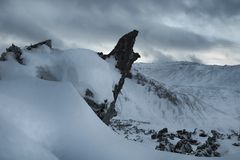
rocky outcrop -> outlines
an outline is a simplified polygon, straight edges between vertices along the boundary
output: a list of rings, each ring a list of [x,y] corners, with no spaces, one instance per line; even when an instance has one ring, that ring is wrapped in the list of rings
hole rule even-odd
[[[108,102],[106,99],[103,103],[99,103],[101,104],[95,102],[94,99],[94,94],[90,89],[86,89],[85,94],[83,97],[86,102],[92,109],[97,115],[100,119],[103,119],[106,112],[107,106],[108,106]]]
[[[122,74],[126,74],[129,76],[132,65],[140,56],[139,54],[134,52],[133,49],[138,32],[137,30],[134,30],[130,32],[121,37],[118,42],[114,49],[107,55],[103,55],[103,53],[101,52],[97,54],[104,59],[111,57],[114,57],[117,63],[116,64],[116,68],[118,68]]]
[[[6,48],[6,52],[4,52],[1,54],[0,61],[6,61],[9,57],[13,57],[18,63],[23,64],[24,64],[24,59],[22,57],[22,49],[19,47],[13,44],[8,48]],[[51,40],[47,40],[40,42],[33,45],[27,46],[26,49],[29,50],[34,49],[32,48],[37,48],[43,45],[45,45],[49,47],[50,48],[52,48],[52,44]]]
[[[50,48],[52,48],[52,41],[50,40],[47,40],[40,42],[26,47],[27,50],[31,50],[35,48],[38,48],[40,46],[45,45],[49,47]]]
[[[131,77],[131,69],[132,65],[140,56],[139,54],[134,52],[133,48],[138,32],[137,30],[134,30],[130,32],[121,37],[118,42],[114,49],[107,55],[103,55],[103,53],[98,53],[99,56],[104,59],[110,58],[114,58],[116,61],[116,66],[114,67],[118,68],[121,74],[121,77],[117,84],[114,87],[113,91],[113,96],[114,100],[111,102],[109,107],[103,119],[103,122],[108,125],[110,124],[110,120],[115,116],[117,115],[115,108],[116,101],[125,81],[125,78],[130,77]]]
[[[132,65],[140,56],[139,54],[134,52],[133,49],[138,32],[137,30],[133,30],[133,31],[126,34],[122,37],[119,40],[117,44],[114,49],[110,52],[109,56],[114,56],[114,57],[117,62],[116,67],[120,70],[122,74],[130,74],[130,72]]]
[[[181,102],[180,101],[175,94],[165,87],[164,86],[164,85],[155,80],[148,77],[148,78],[142,74],[137,70],[134,70],[134,73],[132,75],[132,79],[138,84],[144,86],[146,86],[148,91],[150,92],[154,92],[156,96],[157,95],[160,98],[168,99],[169,101],[175,105],[177,105]]]
[[[12,56],[18,63],[23,64],[23,58],[20,56],[22,56],[22,52],[21,48],[13,44],[8,48],[6,48],[6,52],[3,52],[1,55],[0,60],[3,61],[7,60],[9,56]]]
[[[218,147],[221,145],[217,143],[217,139],[223,138],[218,136],[221,135],[221,134],[214,130],[210,131],[212,132],[212,136],[208,137],[206,141],[201,145],[197,147],[196,151],[195,156],[199,156],[212,157],[212,156],[219,157],[221,156],[219,152],[217,152]]]

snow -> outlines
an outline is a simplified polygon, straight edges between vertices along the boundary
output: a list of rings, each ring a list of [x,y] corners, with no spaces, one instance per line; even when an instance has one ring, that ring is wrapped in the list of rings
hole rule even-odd
[[[58,158],[56,157],[42,146],[32,140],[23,133],[18,129],[7,121],[3,120],[1,116],[0,127],[0,143],[1,141],[0,150],[0,159],[3,160],[17,160],[15,159],[22,160],[33,160],[31,159],[38,160],[57,160]]]
[[[7,148],[0,151],[0,155],[5,159],[32,159],[32,156],[37,156],[38,159],[56,159],[56,157],[61,160],[76,159],[144,159],[158,159],[162,156],[160,152],[155,151],[132,142],[128,142],[117,135],[100,121],[96,115],[79,95],[78,93],[70,83],[62,82],[52,82],[28,78],[29,79],[13,80],[1,80],[0,85],[1,92],[0,96],[1,106],[1,116],[3,125],[1,125],[2,135],[7,138],[2,139],[1,144],[6,144]],[[10,145],[14,145],[15,149]],[[21,147],[21,151],[17,149]]]
[[[61,51],[56,50],[51,51],[45,46],[34,50],[34,54],[32,51],[25,51],[24,54],[26,63],[29,69],[34,69],[32,76],[36,76],[37,70],[41,67],[46,70],[50,72],[56,80],[61,81],[71,82],[78,91],[82,96],[85,94],[86,89],[90,89],[94,93],[95,97],[94,98],[96,101],[103,102],[105,99],[112,100],[112,89],[118,80],[120,76],[117,70],[113,69],[112,65],[111,63],[107,63],[102,59],[94,52],[90,50],[84,49],[72,49]],[[104,86],[104,90],[101,88]]]
[[[181,102],[180,104],[175,105],[165,98],[160,98],[153,92],[149,90],[147,85],[143,86],[136,83],[136,81],[130,80],[126,80],[122,93],[118,100],[118,108],[119,114],[117,118],[122,119],[132,119],[146,121],[151,123],[153,128],[159,129],[166,127],[173,130],[185,128],[189,130],[193,130],[196,128],[207,130],[216,129],[222,132],[226,132],[232,129],[236,129],[240,128],[240,112],[239,108],[240,100],[240,91],[239,87],[240,77],[240,66],[210,66],[187,62],[165,62],[150,64],[138,63],[134,65],[135,69],[139,70],[139,72],[145,74],[148,79],[152,79],[158,82],[163,87],[174,93]]]
[[[183,62],[168,62],[148,63],[150,64],[143,63],[139,63],[134,66],[145,74],[168,85],[187,86],[201,86],[213,88],[215,87],[219,88],[228,88],[235,89],[240,87],[240,65],[230,66],[207,65],[190,62]]]
[[[209,158],[201,158],[158,151],[136,142],[127,141],[107,127],[95,114],[82,98],[86,88],[90,88],[94,93],[97,100],[102,102],[105,99],[111,100],[112,96],[112,88],[119,78],[119,74],[117,70],[112,68],[112,64],[104,61],[100,58],[93,51],[82,49],[68,50],[64,51],[54,50],[49,50],[46,46],[32,51],[24,51],[24,63],[27,65],[21,65],[12,60],[0,62],[0,145],[0,160],[30,160],[34,159],[41,160],[80,160],[78,159],[87,160],[91,159],[106,160],[138,159],[141,160],[151,159],[152,160],[156,159],[200,160]],[[127,81],[124,91],[137,89],[140,93],[135,95],[135,98],[141,99],[138,103],[149,104],[144,100],[143,93],[140,97],[143,88],[135,88],[135,84]],[[39,67],[43,68],[47,71],[51,78],[48,80],[39,79]],[[139,108],[139,112],[135,113],[143,116],[153,114],[158,114],[154,109],[145,114],[146,109]],[[233,154],[219,159],[226,159],[237,160],[239,156],[235,151]],[[129,92],[130,98],[134,97],[135,92]],[[126,111],[122,116],[130,117]],[[130,112],[135,112],[135,108]],[[154,122],[154,115],[152,120]],[[131,107],[130,105],[125,107]]]

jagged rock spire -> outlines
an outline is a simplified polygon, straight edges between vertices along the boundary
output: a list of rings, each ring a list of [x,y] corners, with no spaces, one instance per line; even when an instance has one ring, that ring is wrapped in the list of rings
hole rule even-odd
[[[122,37],[119,40],[117,44],[113,50],[111,51],[109,55],[112,56],[114,56],[117,62],[116,68],[117,67],[121,72],[122,73],[129,73],[132,65],[134,61],[136,61],[140,56],[139,54],[134,52],[133,49],[133,47],[135,43],[136,38],[138,34],[138,31],[136,30],[134,30],[126,34]]]
[[[130,32],[121,37],[118,42],[114,49],[107,55],[103,55],[102,53],[98,53],[101,58],[105,59],[113,56],[117,62],[116,67],[120,70],[122,74],[129,74],[131,69],[132,64],[139,58],[140,58],[140,56],[139,54],[134,52],[133,49],[138,32],[137,30],[134,30]]]
[[[127,77],[131,77],[131,73],[130,72],[132,65],[140,56],[139,54],[134,52],[133,49],[138,32],[137,30],[134,30],[130,32],[121,37],[118,42],[114,49],[107,55],[103,55],[102,53],[98,53],[101,58],[105,59],[109,57],[114,57],[117,63],[116,66],[120,71],[122,76],[121,77],[116,85],[114,86],[113,93],[114,100],[110,103],[110,106],[107,111],[105,115],[102,120],[105,124],[109,125],[112,118],[117,115],[117,113],[115,109],[115,105],[119,94],[120,93],[125,81],[126,76]]]

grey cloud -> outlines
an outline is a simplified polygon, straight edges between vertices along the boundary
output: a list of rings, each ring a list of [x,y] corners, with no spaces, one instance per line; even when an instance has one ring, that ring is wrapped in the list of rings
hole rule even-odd
[[[232,44],[234,43],[226,40],[225,40],[214,38],[205,37],[195,33],[189,31],[183,30],[185,29],[179,28],[171,27],[163,25],[159,25],[154,28],[152,27],[145,29],[144,34],[144,41],[150,42],[150,44],[154,44],[158,46],[158,47],[167,48],[173,47],[174,49],[193,50],[191,49],[198,50],[205,50],[215,46],[216,45],[227,45]]]
[[[201,51],[210,49],[218,46],[229,47],[236,45],[240,42],[231,41],[231,37],[219,37],[212,35],[206,36],[208,33],[198,32],[194,32],[195,27],[200,26],[192,26],[193,28],[186,27],[189,25],[181,27],[174,23],[175,16],[183,20],[187,19],[188,23],[200,21],[207,24],[210,23],[213,27],[220,28],[225,26],[224,20],[230,19],[239,16],[239,8],[240,1],[235,0],[153,0],[149,1],[141,0],[116,1],[110,0],[68,0],[34,1],[28,0],[16,1],[12,0],[8,1],[4,0],[0,0],[0,33],[17,37],[22,39],[23,41],[34,42],[50,38],[57,41],[58,46],[64,47],[66,43],[70,40],[77,46],[88,48],[94,47],[100,49],[102,45],[109,44],[113,47],[119,37],[123,34],[133,29],[138,29],[140,32],[136,46],[138,48],[146,53],[147,48],[154,56],[159,57],[161,50],[168,51],[173,50],[184,51]],[[224,22],[217,24],[211,21],[211,18],[216,18]],[[172,24],[165,23],[165,17],[172,20]],[[27,7],[27,13],[23,11]],[[237,25],[233,23],[227,25]],[[238,30],[235,34],[239,34]]]
[[[92,6],[96,5],[96,0],[92,0],[87,3],[85,2],[78,6],[78,9],[87,14],[83,16],[80,15],[75,17],[71,17],[71,15],[66,14],[67,19],[61,19],[60,22],[64,30],[68,30],[70,28],[73,32],[71,36],[88,37],[84,39],[90,39],[92,40],[98,38],[102,41],[106,40],[109,41],[111,40],[113,34],[118,35],[128,31],[135,28],[140,30],[141,34],[142,43],[143,45],[147,41],[160,47],[167,48],[172,47],[178,49],[190,50],[195,49],[199,50],[203,49],[207,49],[216,45],[225,45],[233,44],[233,42],[226,40],[213,37],[205,37],[190,31],[185,30],[181,28],[167,26],[163,24],[155,23],[150,22],[146,23],[146,20],[141,18],[142,16],[139,10],[138,12],[135,5],[134,9],[129,9],[133,1],[130,1],[129,4],[128,9],[124,8],[126,3],[120,3],[120,0],[118,3],[106,3],[110,1],[103,1],[97,8]],[[117,4],[118,8],[122,6],[127,18],[119,23],[119,19],[117,19],[115,14],[118,14],[118,10],[110,10]],[[173,9],[173,1],[158,1]],[[136,14],[135,12],[139,13],[139,16],[135,16]],[[66,26],[63,24],[71,24],[70,26]],[[102,10],[101,14],[98,13]],[[164,8],[164,5],[161,6]]]
[[[225,17],[230,18],[235,16],[239,16],[240,14],[240,9],[239,11],[240,5],[240,1],[238,0],[202,0],[200,1],[194,1],[196,2],[192,5],[186,8],[186,11],[200,15],[206,15],[212,17],[220,17],[218,18]]]
[[[3,2],[6,7],[1,10],[0,19],[0,34],[4,34],[7,39],[6,35],[7,36],[10,36],[19,39],[19,38],[26,42],[30,43],[34,43],[43,40],[51,38],[57,46],[63,46],[62,41],[55,36],[51,34],[48,30],[43,27],[45,26],[38,25],[35,20],[28,17],[24,16],[20,13],[16,12],[14,12],[14,8],[11,9],[11,7],[12,3],[7,3]],[[2,42],[4,40],[4,36],[2,36],[1,38]],[[2,4],[1,0],[0,4]]]

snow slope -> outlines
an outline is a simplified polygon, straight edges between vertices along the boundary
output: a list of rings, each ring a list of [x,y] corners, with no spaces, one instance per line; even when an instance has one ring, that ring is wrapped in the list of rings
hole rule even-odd
[[[124,86],[121,97],[119,98],[118,103],[119,119],[127,119],[131,118],[137,120],[151,122],[152,126],[157,129],[165,127],[175,130],[185,128],[192,130],[195,128],[205,129],[209,130],[214,129],[221,131],[227,131],[230,129],[236,129],[240,128],[240,76],[240,66],[210,66],[187,62],[168,62],[164,63],[156,63],[150,64],[138,63],[134,65],[133,73],[136,74],[140,73],[149,82],[139,83],[139,79],[127,80]],[[159,92],[161,93],[166,92],[176,98],[177,104],[173,103],[169,98],[158,96]],[[163,89],[156,91],[156,88],[152,87],[154,82],[155,86]]]
[[[1,62],[0,100],[1,102],[0,108],[1,128],[1,144],[0,159],[6,160],[13,159],[62,159],[60,160],[78,159],[146,159],[150,156],[153,159],[158,159],[160,154],[150,149],[128,142],[115,134],[111,129],[104,125],[91,109],[85,102],[70,80],[70,82],[64,80],[61,82],[41,80],[33,74],[36,66],[42,63],[40,58],[35,58],[41,55],[49,60],[55,55],[46,56],[50,53],[44,53],[45,48],[42,53],[33,52],[37,55],[26,54],[27,65],[23,66],[12,61]],[[93,53],[86,54],[78,49],[79,57],[69,54],[69,58],[88,60],[92,59]],[[99,58],[95,60],[95,65],[103,61]],[[85,72],[78,72],[77,76],[81,76],[85,74]],[[91,78],[95,78],[93,74],[90,74]],[[71,80],[71,75],[67,77]],[[77,69],[78,65],[73,67]],[[99,69],[99,67],[94,69]]]
[[[155,79],[159,81],[169,85],[186,86],[200,86],[214,88],[214,87],[221,88],[227,88],[240,89],[240,65],[231,66],[207,65],[190,62],[183,62],[164,62],[150,63],[148,64],[144,63],[139,63],[134,66],[145,74],[150,76]]]
[[[0,96],[2,104],[1,105],[1,118],[8,123],[4,123],[3,130],[11,125],[11,129],[16,130],[15,135],[5,135],[15,143],[14,147],[26,147],[24,155],[32,152],[30,151],[37,152],[33,154],[41,159],[57,157],[60,159],[112,159],[116,157],[119,159],[125,159],[129,157],[141,159],[146,159],[147,153],[152,153],[155,160],[158,154],[130,143],[129,144],[116,135],[98,119],[91,109],[87,106],[85,102],[78,94],[71,84],[65,83],[46,82],[41,80],[27,79],[21,80],[1,81],[0,86],[2,92]],[[134,149],[132,151],[132,155],[129,155],[128,150],[124,145]],[[29,141],[32,150],[28,150],[28,145],[23,145]],[[13,152],[12,148],[9,148],[5,153]],[[41,154],[45,149],[49,150],[45,154]],[[24,139],[20,138],[22,133],[26,138]],[[0,159],[8,159],[1,154],[2,158]],[[142,150],[140,156],[137,150]],[[6,141],[6,147],[10,145]],[[31,156],[23,158],[31,159]],[[14,156],[9,154],[5,156]],[[9,159],[15,159],[14,157]]]

